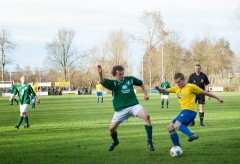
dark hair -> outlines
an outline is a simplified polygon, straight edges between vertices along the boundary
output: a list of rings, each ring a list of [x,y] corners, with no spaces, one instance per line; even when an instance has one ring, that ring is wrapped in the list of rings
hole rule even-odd
[[[201,68],[201,65],[199,64],[194,65],[197,66]]]
[[[116,75],[116,71],[124,71],[124,69],[121,65],[117,65],[113,67],[111,72],[114,77]]]
[[[181,73],[176,73],[174,76],[174,80],[178,79],[179,77],[181,80],[185,80],[185,78],[183,74]]]

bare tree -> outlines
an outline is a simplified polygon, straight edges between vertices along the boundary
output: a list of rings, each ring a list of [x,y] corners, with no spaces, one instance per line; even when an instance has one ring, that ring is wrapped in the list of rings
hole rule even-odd
[[[77,51],[76,50],[73,46],[73,41],[75,34],[76,33],[72,30],[69,30],[63,29],[59,31],[56,38],[51,42],[50,43],[46,43],[46,47],[45,47],[48,53],[48,55],[46,59],[48,65],[52,67],[53,68],[61,70],[63,72],[64,80],[65,81],[67,81],[67,76],[76,63],[75,63],[77,58],[76,55]]]
[[[11,58],[5,54],[11,52],[16,46],[14,42],[12,40],[11,42],[11,37],[9,33],[4,29],[2,29],[0,35],[0,41],[1,57],[2,73],[2,81],[4,81],[4,76],[5,68],[6,64],[8,64],[12,62]]]
[[[78,60],[79,62],[78,67],[77,67],[71,71],[71,84],[78,87],[82,86],[87,87],[88,85],[88,88],[89,94],[95,85],[99,79],[96,70],[96,66],[99,64],[103,66],[105,70],[105,74],[108,78],[109,77],[111,76],[110,71],[113,64],[113,58],[111,53],[111,56],[108,48],[107,50],[106,42],[101,45],[103,46],[96,46],[88,50],[83,52],[78,56]]]
[[[218,39],[214,39],[209,37],[205,37],[204,39],[200,40],[196,40],[192,43],[191,48],[192,53],[193,57],[193,61],[196,63],[200,63],[203,67],[205,72],[210,75],[209,76],[210,80],[211,78],[211,83],[218,83],[224,79],[224,75],[227,70],[232,69],[233,65],[233,61],[235,57],[235,56],[230,47],[230,45],[228,41],[227,41],[223,38]]]
[[[164,77],[165,75],[169,81],[170,79],[173,83],[175,73],[181,71],[182,64],[183,64],[182,62],[184,58],[183,48],[182,48],[180,43],[180,39],[177,33],[171,31],[165,41],[164,45],[164,69],[163,67],[165,73]],[[185,62],[184,65],[186,64]]]
[[[142,39],[142,42],[146,44],[147,50],[151,50],[152,48],[156,48],[163,40],[167,34],[167,33],[164,29],[164,23],[161,16],[160,12],[153,11],[147,12],[149,11],[144,11],[143,15],[140,17],[140,21],[144,24],[147,30],[147,34],[146,39]]]
[[[193,56],[190,50],[186,48],[182,48],[182,52],[181,56],[182,56],[180,61],[178,62],[179,66],[179,72],[182,72],[185,76],[186,79],[188,79],[190,74],[194,73],[193,72],[193,70],[195,63],[193,60]],[[174,79],[172,79],[173,84],[174,83]]]
[[[46,81],[53,82],[60,81],[60,80],[59,76],[60,78],[61,74],[59,71],[59,70],[53,68],[49,68],[51,69],[48,69],[48,71],[46,71],[47,78]]]
[[[128,36],[125,34],[124,33],[122,29],[114,31],[111,32],[105,45],[106,45],[106,51],[109,55],[112,64],[115,65],[122,65],[125,67],[127,67],[127,59],[128,53],[127,55],[129,44]]]
[[[13,76],[12,80],[16,83],[20,83],[20,79],[23,74],[23,71],[19,65],[18,63],[15,68],[14,73],[11,75]]]
[[[85,80],[84,81],[85,86],[88,86],[88,90],[90,94],[92,92],[93,84],[96,83],[97,76],[96,67],[100,62],[101,56],[99,52],[99,48],[98,47],[94,47],[88,51],[85,55],[87,58],[83,61],[85,61],[85,66],[80,70],[84,70],[84,74],[82,74],[82,76]]]
[[[140,16],[140,21],[144,24],[147,30],[147,32],[145,38],[141,39],[136,39],[142,42],[146,47],[146,48],[142,63],[142,68],[144,64],[144,66],[143,73],[142,71],[142,76],[143,80],[149,83],[149,87],[151,88],[153,74],[152,74],[155,69],[156,71],[156,65],[161,66],[161,60],[153,60],[157,57],[156,56],[162,54],[156,50],[163,45],[164,39],[168,34],[167,33],[164,29],[164,25],[160,12],[152,12],[145,11],[141,17]],[[160,67],[158,70],[158,76],[161,74]],[[153,61],[158,61],[158,64],[153,64]]]

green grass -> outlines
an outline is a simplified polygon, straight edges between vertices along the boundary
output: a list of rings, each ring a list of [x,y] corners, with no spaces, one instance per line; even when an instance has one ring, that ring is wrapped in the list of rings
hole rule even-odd
[[[113,152],[108,152],[108,146],[112,142],[108,131],[108,127],[113,115],[111,99],[110,95],[105,96],[103,105],[96,103],[95,95],[53,96],[45,96],[40,97],[42,103],[36,105],[36,109],[29,108],[28,114],[31,128],[25,129],[21,126],[19,130],[13,128],[19,119],[19,107],[15,105],[10,107],[8,98],[0,97],[0,163],[4,164],[25,163],[23,164],[42,163],[108,163],[150,163],[148,164],[158,163],[240,163],[240,159],[238,156],[240,152],[240,93],[218,93],[225,101],[222,105],[213,99],[207,100],[205,107],[205,127],[199,127],[199,119],[197,115],[196,126],[189,128],[200,136],[199,140],[190,143],[187,141],[188,137],[178,132],[184,155],[180,158],[172,158],[169,153],[172,144],[167,131],[167,125],[179,112],[179,105],[174,94],[170,96],[170,109],[160,109],[160,97],[158,94],[150,95],[150,100],[145,102],[142,94],[138,94],[139,101],[147,110],[151,117],[153,128],[153,137],[155,148],[155,152],[149,152],[146,146],[146,135],[142,120],[134,118],[130,118],[128,124],[122,124],[118,129],[120,143]]]

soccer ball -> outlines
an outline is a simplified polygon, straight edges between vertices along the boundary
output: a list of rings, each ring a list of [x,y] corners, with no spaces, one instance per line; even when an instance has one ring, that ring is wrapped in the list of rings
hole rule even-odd
[[[170,150],[170,155],[173,157],[178,157],[182,156],[183,152],[184,151],[180,148],[182,147],[177,146],[173,146]]]

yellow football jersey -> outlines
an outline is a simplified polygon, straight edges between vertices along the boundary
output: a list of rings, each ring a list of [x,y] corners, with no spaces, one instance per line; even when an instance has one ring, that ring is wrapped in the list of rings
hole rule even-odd
[[[33,85],[32,88],[35,93],[36,94],[38,90],[38,86],[37,85]]]
[[[98,92],[102,92],[103,91],[103,87],[102,84],[97,84],[96,87],[96,91]]]
[[[181,106],[181,110],[186,109],[197,112],[196,107],[195,101],[196,99],[196,94],[200,94],[202,91],[203,90],[196,85],[194,84],[187,84],[182,88],[180,88],[177,86],[167,89],[169,93],[176,93],[178,98],[178,100]]]

